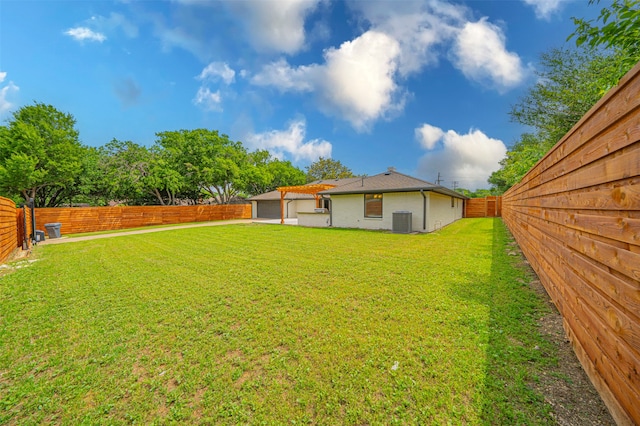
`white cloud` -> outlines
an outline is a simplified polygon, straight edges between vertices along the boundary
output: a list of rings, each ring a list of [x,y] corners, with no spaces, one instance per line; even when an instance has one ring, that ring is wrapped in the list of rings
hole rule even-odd
[[[68,30],[63,33],[80,42],[88,41],[92,41],[103,42],[107,37],[103,34],[99,32],[95,32],[89,28],[85,27],[76,27]]]
[[[221,103],[222,99],[220,91],[212,92],[209,88],[205,87],[200,87],[193,101],[194,104],[202,107],[207,110],[214,111],[222,111]]]
[[[430,150],[434,148],[439,140],[444,136],[443,130],[437,127],[427,124],[423,124],[422,127],[415,129],[416,137],[420,143],[425,149]]]
[[[309,66],[291,67],[284,59],[265,66],[261,72],[253,77],[251,83],[258,85],[271,85],[282,91],[315,92],[321,107],[327,114],[336,115],[347,120],[358,130],[364,130],[371,123],[391,111],[402,108],[402,100],[398,100],[398,87],[394,80],[400,48],[396,40],[380,32],[368,31],[357,38],[344,43],[338,48],[327,49],[324,54],[325,64],[313,64]]]
[[[300,92],[311,92],[315,90],[316,86],[321,79],[322,67],[316,64],[294,68],[289,65],[286,60],[281,59],[264,66],[261,72],[251,78],[251,83],[260,86],[273,86],[283,92],[289,91]]]
[[[536,16],[540,19],[549,19],[553,13],[559,10],[561,6],[561,0],[524,0],[525,3],[533,7],[535,11]]]
[[[506,50],[505,37],[501,29],[495,25],[487,22],[486,18],[476,22],[467,22],[457,35],[453,48],[454,64],[468,78],[481,83],[489,82],[501,90],[507,89],[515,86],[523,80],[525,75],[519,56]]]
[[[472,190],[488,187],[487,180],[493,171],[499,169],[499,163],[505,156],[507,149],[505,145],[501,140],[490,138],[481,131],[473,128],[466,134],[459,134],[452,130],[446,132],[436,127],[424,123],[416,132],[423,146],[429,150],[419,161],[418,172],[420,176],[437,176],[438,172],[445,178],[445,186],[452,186],[450,181],[458,181],[458,187],[463,187]],[[427,140],[423,138],[423,129],[426,129]],[[437,135],[441,136],[433,141]],[[437,146],[440,141],[442,146]]]
[[[235,77],[235,71],[229,67],[227,63],[221,62],[212,62],[204,68],[198,77],[198,79],[203,80],[210,80],[214,81],[220,79],[228,85],[234,81]]]
[[[523,81],[524,73],[518,55],[506,50],[506,37],[500,28],[488,22],[486,17],[474,23],[469,18],[471,12],[467,7],[434,0],[426,2],[395,2],[391,9],[386,2],[362,1],[351,1],[351,7],[362,14],[373,30],[382,32],[397,40],[401,49],[398,61],[398,71],[402,76],[421,71],[425,66],[437,64],[443,54],[448,55],[467,78],[483,83],[488,83],[501,91],[510,88]]]
[[[232,2],[232,8],[244,21],[251,42],[258,50],[282,52],[290,55],[303,49],[305,45],[305,30],[304,25],[306,17],[316,9],[321,0],[280,0],[276,2],[260,0]]]
[[[294,161],[305,160],[310,161],[314,161],[321,157],[330,157],[332,149],[331,143],[321,139],[314,139],[309,141],[305,141],[306,131],[306,123],[302,118],[291,122],[286,130],[274,130],[262,133],[254,134],[250,134],[245,137],[245,141],[254,149],[267,149],[274,157],[282,159],[287,154],[291,156]]]
[[[433,1],[427,2],[395,2],[392,9],[387,2],[352,1],[349,6],[360,15],[370,29],[352,40],[325,50],[323,63],[292,66],[284,58],[266,65],[249,80],[255,85],[274,87],[283,92],[314,93],[321,110],[350,122],[357,131],[366,130],[376,121],[403,109],[406,93],[402,85],[402,79],[422,70],[425,66],[437,64],[441,56],[451,58],[455,65],[468,78],[502,91],[512,88],[524,79],[525,73],[518,55],[506,50],[506,37],[500,28],[488,22],[486,18],[472,23],[467,16],[471,13],[466,7]]]
[[[339,49],[330,49],[325,52],[326,66],[321,95],[324,101],[326,111],[332,111],[337,108],[337,112],[345,117],[357,129],[362,130],[371,122],[381,117],[388,111],[397,107],[394,103],[394,95],[398,88],[394,80],[394,75],[397,69],[397,59],[400,53],[400,48],[396,40],[383,33],[369,31],[352,41],[343,43]]]
[[[438,46],[451,39],[455,33],[456,27],[460,26],[467,11],[465,7],[436,2],[395,2],[392,9],[387,2],[362,1],[353,1],[350,6],[362,15],[371,26],[372,30],[383,32],[393,38],[399,43],[401,50],[398,60],[400,74],[404,76],[413,73],[418,72],[426,65],[437,63],[439,55]]]
[[[11,96],[11,95],[19,91],[19,87],[15,85],[11,80],[7,84],[0,88],[0,116],[4,115],[7,112],[15,105],[7,99]],[[4,83],[6,78],[7,74],[6,72],[0,72],[0,84]]]

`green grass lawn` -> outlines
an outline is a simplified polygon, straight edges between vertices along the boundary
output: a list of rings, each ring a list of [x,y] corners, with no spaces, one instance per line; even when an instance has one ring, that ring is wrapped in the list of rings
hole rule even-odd
[[[0,278],[0,424],[64,423],[69,424],[181,423],[322,424],[551,424],[550,408],[531,387],[546,366],[555,361],[553,346],[541,337],[535,322],[547,309],[526,284],[528,272],[514,264],[518,259],[505,253],[510,237],[500,219],[467,219],[429,235],[398,235],[390,233],[251,224],[184,229],[36,248],[35,257],[40,260]]]

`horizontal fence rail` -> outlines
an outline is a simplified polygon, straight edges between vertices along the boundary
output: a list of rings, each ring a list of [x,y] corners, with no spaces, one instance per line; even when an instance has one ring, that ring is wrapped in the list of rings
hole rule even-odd
[[[621,82],[593,107],[553,149],[532,168],[524,178],[503,195],[502,216],[563,317],[565,329],[577,356],[618,424],[640,424],[640,63],[621,80]]]
[[[251,219],[251,204],[232,204],[228,205],[163,206],[135,206],[113,207],[82,207],[60,208],[35,208],[36,224],[36,229],[44,230],[47,223],[61,223],[61,234],[70,234],[133,228],[148,226],[235,219]]]

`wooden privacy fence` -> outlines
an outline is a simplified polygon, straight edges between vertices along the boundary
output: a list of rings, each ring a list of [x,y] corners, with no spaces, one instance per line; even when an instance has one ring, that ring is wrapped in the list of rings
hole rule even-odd
[[[36,229],[44,231],[47,223],[61,223],[61,234],[67,234],[111,230],[115,230],[156,225],[235,219],[251,219],[251,204],[235,204],[231,205],[166,206],[61,208],[35,208],[36,224]],[[33,233],[30,209],[17,208],[12,200],[0,197],[0,263],[6,260],[18,247],[22,247],[25,237],[30,245],[30,237]]]
[[[640,63],[622,81],[593,107],[553,149],[530,170],[522,180],[503,195],[503,218],[564,319],[564,326],[579,359],[618,424],[640,424]]]
[[[17,247],[18,236],[17,223],[17,219],[18,219],[16,206],[13,201],[2,197],[0,197],[0,262],[1,262],[8,258]]]
[[[473,198],[465,201],[465,217],[468,218],[491,217],[500,217],[502,209],[502,199],[498,196],[490,196],[483,198]]]
[[[251,204],[233,204],[229,205],[164,206],[136,206],[114,207],[83,207],[61,208],[35,208],[36,224],[36,229],[43,230],[46,223],[61,223],[61,234],[70,234],[141,227],[152,225],[159,225],[234,219],[251,219]]]

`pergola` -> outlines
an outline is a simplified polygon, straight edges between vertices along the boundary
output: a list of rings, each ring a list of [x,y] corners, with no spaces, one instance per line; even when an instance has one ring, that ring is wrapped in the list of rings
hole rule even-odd
[[[287,193],[296,193],[309,194],[314,196],[316,203],[316,207],[320,206],[319,202],[320,198],[318,195],[319,192],[329,189],[333,188],[337,185],[325,184],[310,184],[306,185],[290,186],[278,187],[277,189],[280,193],[280,202],[281,224],[284,224],[284,199]]]

